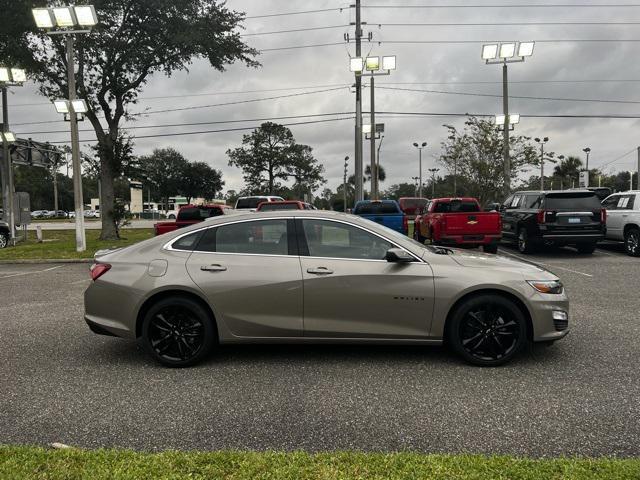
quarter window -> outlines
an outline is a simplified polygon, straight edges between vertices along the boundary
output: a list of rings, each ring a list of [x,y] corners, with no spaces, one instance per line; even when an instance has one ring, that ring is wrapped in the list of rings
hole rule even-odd
[[[368,260],[383,260],[388,249],[393,247],[391,243],[358,227],[346,224],[323,220],[302,220],[303,230],[310,256],[317,257],[338,258]]]
[[[201,230],[197,232],[183,236],[172,244],[171,247],[176,250],[192,251],[198,243],[202,233]]]

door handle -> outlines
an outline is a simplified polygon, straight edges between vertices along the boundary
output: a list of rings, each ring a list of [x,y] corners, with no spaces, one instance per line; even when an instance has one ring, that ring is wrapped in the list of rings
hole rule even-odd
[[[215,272],[226,271],[227,269],[228,268],[219,264],[213,264],[211,265],[202,265],[200,268],[201,271],[206,271]]]
[[[316,268],[311,268],[307,269],[307,273],[311,274],[320,275],[329,275],[334,273],[333,271],[328,269],[325,267],[318,267]]]

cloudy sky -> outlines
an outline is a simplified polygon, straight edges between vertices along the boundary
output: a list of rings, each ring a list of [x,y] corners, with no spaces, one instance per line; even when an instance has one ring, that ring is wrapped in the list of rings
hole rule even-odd
[[[552,118],[557,115],[640,116],[640,67],[637,51],[640,46],[640,2],[634,7],[611,6],[614,2],[587,0],[502,0],[491,1],[363,0],[364,33],[372,33],[373,41],[363,43],[363,54],[397,55],[397,70],[376,80],[376,86],[403,90],[376,89],[376,112],[394,112],[495,114],[503,109],[500,97],[464,95],[459,93],[501,95],[501,66],[486,65],[479,59],[482,41],[536,40],[535,54],[524,62],[510,65],[510,96],[547,97],[543,99],[511,98],[511,112],[541,117],[523,118],[516,132],[530,136],[550,137],[548,148],[562,155],[578,155],[586,145],[592,149],[590,167],[605,165],[607,171],[636,169],[635,149],[639,144],[637,119]],[[228,0],[229,8],[246,12],[245,31],[247,43],[263,51],[259,57],[262,67],[256,70],[233,64],[225,73],[216,72],[203,61],[196,61],[188,70],[169,77],[153,76],[131,112],[190,107],[195,109],[143,116],[128,126],[143,126],[211,122],[199,125],[131,129],[135,136],[253,127],[261,123],[255,119],[294,116],[306,117],[278,120],[282,124],[326,120],[331,121],[290,126],[298,142],[310,145],[325,168],[329,188],[341,182],[345,154],[353,158],[353,120],[335,120],[352,115],[355,99],[348,87],[354,80],[349,71],[349,56],[355,54],[355,44],[342,41],[345,33],[353,34],[354,11],[346,3],[334,0]],[[386,131],[380,157],[388,176],[381,189],[418,175],[417,152],[411,143],[428,141],[422,165],[425,170],[434,166],[446,133],[443,122],[462,127],[464,117],[381,115]],[[246,130],[136,139],[136,154],[148,154],[155,148],[174,147],[191,160],[205,161],[223,171],[227,189],[242,188],[241,171],[228,166],[225,151],[239,145]],[[65,122],[30,125],[25,123],[60,120],[51,105],[31,85],[14,89],[10,99],[12,130],[40,141],[67,141]],[[327,11],[295,15],[261,16],[312,9]],[[363,90],[363,110],[369,110],[369,88]],[[85,146],[93,137],[90,131],[80,134]],[[279,48],[320,44],[336,44],[296,49]],[[303,95],[259,101],[252,100],[295,94]],[[419,6],[445,4],[447,8],[415,8]],[[531,5],[564,4],[555,8],[531,7]],[[263,33],[299,29],[316,29],[286,33]],[[493,8],[496,4],[518,6],[514,8]],[[218,104],[248,100],[252,102],[229,105]],[[364,151],[365,163],[369,157],[368,141]],[[623,0],[614,4],[631,4],[632,0]],[[63,133],[38,133],[58,130]],[[370,8],[375,5],[394,8]]]

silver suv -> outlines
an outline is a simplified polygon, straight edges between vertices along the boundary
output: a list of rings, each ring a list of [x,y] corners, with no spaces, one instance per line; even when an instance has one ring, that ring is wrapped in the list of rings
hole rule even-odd
[[[617,241],[624,241],[626,251],[628,255],[637,257],[640,256],[640,191],[628,191],[613,194],[606,198],[602,203],[607,212],[606,229],[606,239]]]

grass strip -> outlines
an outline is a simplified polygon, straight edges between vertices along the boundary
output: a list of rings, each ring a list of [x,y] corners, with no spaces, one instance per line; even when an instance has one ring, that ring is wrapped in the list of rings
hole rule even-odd
[[[153,229],[122,229],[121,234],[121,239],[116,241],[110,240],[105,241],[99,240],[100,230],[86,229],[87,250],[83,252],[76,252],[75,243],[75,230],[70,230],[43,230],[43,243],[37,243],[35,231],[28,231],[28,237],[26,241],[18,242],[15,247],[9,246],[0,250],[0,260],[47,259],[65,259],[92,258],[95,252],[101,249],[123,247],[153,237],[154,233]]]
[[[483,480],[491,479],[518,480],[543,479],[547,480],[576,479],[637,480],[640,476],[640,459],[581,458],[531,459],[504,456],[456,455],[429,455],[414,453],[374,453],[342,452],[313,454],[302,452],[249,452],[231,451],[209,452],[187,452],[167,451],[160,453],[148,453],[125,450],[85,450],[73,449],[55,450],[26,446],[0,446],[0,479],[44,479],[48,480],[69,479],[113,480],[176,479],[283,480],[412,479]]]

